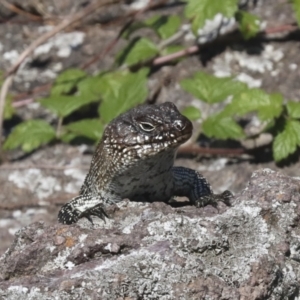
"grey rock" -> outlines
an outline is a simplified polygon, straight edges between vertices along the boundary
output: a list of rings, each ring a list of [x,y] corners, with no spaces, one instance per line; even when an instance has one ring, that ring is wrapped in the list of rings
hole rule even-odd
[[[300,261],[300,180],[267,169],[255,171],[245,189],[236,196],[231,207],[220,204],[218,209],[211,206],[197,209],[191,206],[175,208],[159,202],[149,203],[132,202],[125,200],[118,205],[109,207],[108,212],[112,218],[105,223],[101,220],[94,219],[94,227],[83,219],[76,224],[69,226],[60,224],[48,226],[41,222],[37,222],[21,229],[16,235],[14,242],[0,259],[0,299],[173,299],[299,299]]]

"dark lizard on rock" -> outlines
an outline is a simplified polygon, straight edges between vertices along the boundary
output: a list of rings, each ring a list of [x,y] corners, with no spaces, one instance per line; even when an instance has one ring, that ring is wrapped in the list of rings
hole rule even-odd
[[[92,158],[90,169],[78,196],[61,207],[58,216],[59,223],[70,224],[77,222],[79,218],[85,217],[92,222],[91,216],[97,216],[104,220],[107,215],[105,211],[105,206],[117,203],[126,198],[135,201],[162,201],[167,202],[175,196],[187,196],[191,203],[197,207],[204,206],[210,204],[216,205],[218,201],[222,201],[229,206],[232,195],[230,191],[225,191],[221,194],[214,194],[207,180],[197,171],[187,168],[173,166],[177,148],[191,137],[193,127],[191,122],[181,114],[173,103],[167,102],[159,105],[142,105],[132,109],[111,121],[106,128]]]

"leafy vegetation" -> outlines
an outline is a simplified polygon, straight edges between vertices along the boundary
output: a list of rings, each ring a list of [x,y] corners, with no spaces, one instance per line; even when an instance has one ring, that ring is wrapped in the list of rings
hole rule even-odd
[[[300,26],[300,0],[291,0],[295,14],[296,19],[299,26]]]
[[[205,25],[207,20],[214,19],[216,15],[221,14],[227,18],[234,18],[245,41],[257,35],[260,29],[259,20],[256,16],[240,8],[237,0],[212,1],[208,0],[186,0],[184,16],[165,16],[156,15],[143,21],[135,21],[123,34],[123,38],[127,41],[127,45],[116,55],[114,68],[92,76],[81,70],[75,68],[66,70],[57,77],[48,97],[39,100],[40,105],[52,112],[57,118],[56,124],[49,124],[42,120],[26,120],[15,127],[6,140],[4,146],[6,150],[21,147],[25,152],[29,152],[45,144],[58,140],[69,142],[78,137],[84,137],[96,142],[101,136],[105,125],[118,115],[135,106],[144,102],[148,96],[147,81],[155,58],[182,50],[184,46],[178,42],[177,36],[182,30],[182,24],[189,23],[195,36]],[[197,72],[179,83],[181,88],[195,98],[208,104],[222,103],[222,109],[218,112],[205,118],[197,108],[192,106],[187,107],[181,112],[191,119],[201,121],[201,130],[208,137],[220,139],[230,139],[239,140],[252,137],[247,135],[240,121],[249,114],[255,113],[265,126],[260,132],[268,131],[274,135],[273,152],[275,161],[280,161],[295,152],[300,143],[300,103],[292,101],[284,101],[283,96],[277,93],[271,94],[267,93],[261,89],[252,88],[230,77],[219,78],[203,72]],[[90,118],[82,118],[74,122],[70,121],[70,116],[75,113],[81,112],[92,105],[97,108],[97,116]],[[151,40],[140,35],[140,28],[147,28],[155,33],[159,42]],[[15,113],[9,96],[6,101],[4,118],[11,118]],[[291,0],[297,22],[300,26],[300,0]],[[174,58],[173,63],[177,62],[178,58]]]
[[[194,33],[196,34],[198,30],[204,26],[206,20],[212,19],[219,13],[228,18],[233,17],[238,10],[238,0],[225,0],[221,1],[201,0],[202,1],[196,0],[188,0],[186,6],[185,13],[186,17],[190,19],[192,23],[192,28]]]
[[[6,149],[13,149],[21,146],[23,151],[29,152],[37,148],[42,145],[51,142],[55,137],[55,132],[53,128],[46,122],[42,120],[28,120],[16,126],[5,142]]]

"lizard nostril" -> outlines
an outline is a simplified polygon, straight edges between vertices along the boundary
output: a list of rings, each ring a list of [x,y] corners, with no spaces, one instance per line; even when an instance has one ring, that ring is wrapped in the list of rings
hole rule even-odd
[[[180,120],[175,120],[174,122],[174,126],[177,130],[181,130],[180,131],[185,129],[186,125],[186,123]]]

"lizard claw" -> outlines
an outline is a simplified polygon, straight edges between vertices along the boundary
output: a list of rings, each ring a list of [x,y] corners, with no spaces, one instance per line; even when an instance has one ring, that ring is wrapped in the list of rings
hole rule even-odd
[[[231,193],[229,190],[226,190],[222,193],[217,195],[219,198],[218,202],[219,201],[220,201],[224,202],[227,206],[231,206],[231,202],[230,201],[233,197],[232,191]]]
[[[227,190],[220,194],[209,194],[201,197],[195,201],[195,205],[197,208],[205,206],[209,204],[216,208],[217,208],[218,204],[219,201],[223,202],[225,205],[230,206],[231,206],[230,200],[233,198],[233,194],[229,191]]]
[[[71,224],[76,223],[79,219],[84,217],[88,219],[92,224],[94,224],[91,217],[92,215],[100,218],[105,221],[105,217],[109,218],[108,214],[105,211],[102,205],[101,204],[97,204],[97,205],[83,212],[81,212],[75,208],[72,204],[68,203],[66,203],[60,210],[58,216],[58,221],[61,223],[70,225]]]
[[[105,223],[105,217],[108,218],[109,218],[108,214],[105,211],[102,205],[103,204],[97,204],[97,205],[89,209],[88,209],[82,213],[80,217],[82,218],[83,217],[87,218],[90,222],[94,225],[93,221],[91,217],[92,216],[96,216],[103,220]]]

